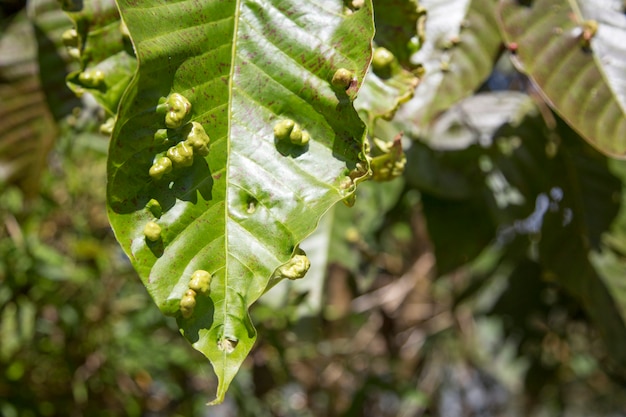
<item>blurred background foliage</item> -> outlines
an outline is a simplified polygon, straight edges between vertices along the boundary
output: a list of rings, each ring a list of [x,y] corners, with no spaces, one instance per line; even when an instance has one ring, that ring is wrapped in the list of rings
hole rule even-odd
[[[399,68],[391,74],[370,74],[357,104],[374,137],[390,140],[400,132],[408,161],[404,176],[389,182],[368,182],[360,185],[355,207],[337,206],[326,215],[315,234],[302,244],[314,264],[306,279],[277,285],[251,310],[260,338],[222,406],[205,407],[216,387],[208,362],[179,336],[175,322],[159,313],[113,237],[105,212],[105,172],[108,138],[98,130],[114,107],[119,95],[74,95],[65,85],[66,77],[75,92],[91,86],[78,84],[80,72],[92,67],[111,71],[123,86],[135,65],[125,37],[99,30],[98,36],[115,38],[118,46],[91,60],[72,61],[61,36],[77,22],[96,22],[84,13],[66,15],[53,0],[0,2],[0,416],[17,416],[400,416],[626,416],[626,251],[626,163],[607,158],[589,145],[540,99],[536,87],[511,65],[510,53],[504,50],[494,16],[495,2],[475,0],[462,8],[431,0],[421,2],[428,15],[412,1],[375,2],[379,32],[375,41],[397,55]],[[120,27],[115,15],[107,14],[100,27]],[[421,78],[413,99],[409,100],[417,78]],[[391,13],[409,7],[414,13]],[[482,45],[478,51],[463,45]]]

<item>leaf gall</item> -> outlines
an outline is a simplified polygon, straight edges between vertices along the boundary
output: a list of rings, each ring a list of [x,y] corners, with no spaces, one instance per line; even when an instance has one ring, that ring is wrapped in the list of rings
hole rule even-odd
[[[62,34],[62,40],[63,44],[67,47],[72,47],[77,48],[79,45],[79,37],[76,28],[72,28],[67,30]]]
[[[180,310],[184,318],[188,318],[192,316],[194,309],[196,305],[196,300],[195,298],[196,294],[194,290],[189,289],[185,293],[180,302]]]
[[[203,127],[200,123],[194,121],[186,128],[189,130],[187,134],[187,138],[184,142],[188,145],[197,153],[202,156],[207,156],[209,153],[209,148],[210,138],[206,133]]]
[[[298,248],[295,255],[285,264],[278,268],[277,272],[280,277],[287,278],[293,280],[304,277],[309,269],[310,267],[310,262],[304,251]]]
[[[161,236],[161,228],[157,223],[153,221],[149,221],[145,226],[143,232],[146,239],[153,242],[160,240]]]
[[[152,178],[156,180],[160,180],[164,175],[172,171],[172,160],[167,157],[161,157],[153,164],[149,170],[149,174]]]
[[[351,84],[354,78],[354,73],[344,68],[339,68],[334,74],[332,78],[331,83],[335,88],[342,89],[347,89]]]
[[[598,27],[598,22],[595,20],[586,20],[583,24],[583,30],[580,36],[581,46],[582,44],[583,49],[589,49],[591,45],[591,41],[596,34]]]
[[[192,275],[189,284],[189,288],[194,291],[199,293],[206,294],[210,293],[210,285],[212,277],[210,273],[204,270],[196,270]]]
[[[173,93],[168,98],[166,102],[167,108],[167,112],[165,118],[165,125],[169,128],[177,128],[183,125],[185,120],[191,112],[191,104],[187,98],[178,93]]]
[[[372,67],[375,73],[380,76],[387,77],[391,75],[392,69],[392,65],[395,61],[395,57],[392,52],[387,49],[383,47],[379,47],[375,49],[372,60]]]
[[[150,212],[151,214],[157,218],[161,218],[163,211],[161,204],[155,199],[150,199],[146,205],[146,207]]]
[[[298,124],[295,124],[289,135],[289,139],[292,143],[296,144],[300,144],[302,140],[303,134],[302,130]]]
[[[193,148],[189,146],[184,142],[181,142],[176,145],[168,149],[167,156],[172,162],[175,167],[190,167],[193,163]]]
[[[292,140],[292,143],[297,144],[295,145],[303,146],[307,145],[310,140],[310,134],[306,131],[304,131],[303,130],[302,135],[299,141],[296,141]]]
[[[282,120],[278,122],[274,125],[274,135],[277,140],[284,140],[288,139],[291,133],[295,126],[295,122],[290,119],[285,119],[287,120]]]
[[[82,85],[88,88],[100,88],[105,86],[104,80],[105,76],[103,71],[96,69],[85,71],[79,74],[78,79]]]

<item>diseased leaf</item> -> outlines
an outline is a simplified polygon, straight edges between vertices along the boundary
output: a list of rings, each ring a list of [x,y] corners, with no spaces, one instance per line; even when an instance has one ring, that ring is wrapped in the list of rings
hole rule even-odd
[[[398,68],[393,75],[385,79],[380,77],[373,71],[368,72],[360,94],[355,101],[355,106],[358,110],[361,117],[367,124],[370,131],[374,131],[377,119],[381,118],[387,120],[392,119],[395,113],[401,105],[411,99],[413,96],[415,88],[418,84],[418,78],[412,73],[402,68]]]
[[[306,254],[311,263],[310,268],[306,275],[305,279],[285,280],[272,287],[258,302],[269,307],[273,310],[284,309],[291,312],[293,318],[314,317],[320,314],[324,305],[323,295],[329,254],[328,249],[334,224],[334,213],[337,208],[346,207],[342,204],[338,204],[332,208],[323,216],[314,232],[305,239],[299,246]],[[366,184],[371,182],[366,182],[357,189],[359,190]]]
[[[67,31],[63,34],[63,39],[71,56],[80,62],[80,70],[70,73],[67,78],[68,86],[77,94],[88,92],[93,95],[101,106],[111,115],[116,114],[118,104],[134,73],[136,66],[136,62],[131,45],[121,20],[114,0],[86,0],[80,2],[79,7],[68,11],[69,15],[75,23],[75,28]]]
[[[407,69],[416,65],[411,62],[411,54],[420,49],[424,41],[423,25],[426,15],[426,10],[420,6],[418,0],[374,0],[374,17],[376,26],[375,43],[379,46],[383,47],[391,51],[397,58],[400,64]]]
[[[361,117],[366,123],[372,137],[377,137],[389,142],[397,135],[398,130],[390,134],[386,126],[379,126],[380,119],[391,120],[401,105],[411,99],[418,84],[422,70],[419,65],[412,64],[409,60],[412,50],[417,49],[423,40],[423,35],[419,29],[424,18],[425,11],[420,7],[415,0],[374,1],[374,12],[375,24],[377,29],[375,39],[376,47],[373,54],[372,63],[359,96],[355,101],[355,105]]]
[[[412,62],[422,64],[425,70],[425,74],[416,90],[414,99],[403,106],[397,121],[405,132],[417,136],[424,131],[435,117],[461,99],[466,97],[476,90],[490,73],[498,55],[501,43],[495,15],[496,0],[422,0],[419,4],[427,10],[425,29],[425,41],[420,50],[411,57]]]
[[[535,0],[530,7],[513,0],[501,0],[499,14],[505,38],[510,48],[516,52],[516,63],[519,69],[529,75],[553,108],[592,145],[606,154],[618,157],[626,157],[626,16],[621,12],[623,5],[620,1],[589,0],[578,2],[571,0]]]
[[[342,0],[306,1],[212,1],[118,0],[122,18],[127,25],[137,53],[138,70],[122,101],[110,148],[108,172],[108,196],[109,214],[115,233],[159,308],[166,314],[175,315],[185,337],[211,361],[219,381],[216,404],[222,401],[229,385],[257,337],[247,308],[264,293],[276,270],[296,253],[298,244],[314,230],[322,214],[337,202],[352,195],[355,183],[369,171],[363,153],[365,127],[352,105],[370,61],[373,30],[371,2],[346,14]],[[188,293],[190,276],[199,269],[212,275],[209,294]],[[158,178],[148,173],[156,160],[166,156],[173,162],[171,171]],[[191,121],[206,133],[207,156],[189,137]],[[331,84],[333,76],[341,67],[355,74],[348,88]],[[144,227],[151,220],[162,229],[157,241],[145,240]],[[177,123],[166,129],[166,114],[175,112]],[[184,298],[185,317],[178,311]]]
[[[70,59],[62,42],[62,34],[73,25],[65,12],[61,10],[59,3],[55,0],[37,0],[28,3],[28,14],[33,26],[37,44],[37,60],[40,68],[39,75],[43,92],[49,108],[52,114],[57,121],[72,113],[75,108],[80,106],[80,101],[68,87],[66,83],[66,78],[69,72],[76,69],[78,65]]]

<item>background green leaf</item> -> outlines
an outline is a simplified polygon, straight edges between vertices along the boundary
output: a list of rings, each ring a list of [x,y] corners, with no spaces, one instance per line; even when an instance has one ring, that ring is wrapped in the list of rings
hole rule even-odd
[[[69,73],[76,70],[78,66],[67,53],[67,49],[62,41],[62,34],[72,26],[71,21],[65,12],[61,10],[56,0],[37,0],[28,3],[27,12],[33,26],[37,47],[36,59],[39,67],[39,78],[49,108],[55,120],[59,121],[70,114],[81,105],[80,100],[68,87],[66,83],[66,78]]]
[[[411,68],[417,66],[411,62],[411,54],[419,49],[424,41],[423,24],[425,19],[426,11],[417,0],[373,0],[374,12],[374,17],[376,25],[376,32],[374,40],[377,46],[384,47],[392,52],[404,68]]]
[[[79,61],[81,68],[69,74],[67,78],[68,85],[75,93],[79,95],[85,92],[92,94],[109,115],[116,115],[118,104],[133,75],[137,64],[132,46],[119,15],[115,0],[86,0],[80,2],[80,6],[67,12],[75,24],[76,37],[75,44],[70,43],[68,47],[73,57]],[[86,81],[81,77],[85,74],[94,74],[99,71],[102,75],[102,80],[95,83]]]
[[[528,291],[553,285],[565,291],[584,308],[598,330],[610,352],[609,362],[622,373],[626,363],[621,344],[626,342],[626,321],[620,306],[623,291],[615,278],[617,274],[602,272],[610,269],[621,268],[601,242],[618,215],[619,203],[616,199],[622,189],[622,182],[610,171],[605,157],[590,147],[560,119],[541,113],[530,97],[520,93],[501,92],[476,95],[461,102],[439,118],[425,141],[432,147],[441,144],[442,151],[429,151],[416,144],[408,153],[409,164],[436,168],[434,176],[408,176],[408,183],[424,191],[422,201],[440,273],[447,273],[473,260],[492,244],[501,250],[500,258],[513,266],[508,278],[510,287],[501,300],[515,295],[521,285]],[[522,284],[518,279],[533,272],[535,283]],[[503,300],[500,306],[493,307],[501,314],[508,314],[503,306],[510,303]],[[450,190],[444,193],[435,191],[443,188]],[[520,317],[526,315],[518,312],[513,316]]]
[[[361,161],[365,127],[350,103],[365,75],[370,58],[373,31],[371,3],[346,13],[342,1],[207,2],[189,1],[174,3],[153,0],[138,3],[126,0],[118,3],[134,44],[139,64],[137,73],[121,103],[110,150],[108,196],[110,218],[116,234],[158,306],[167,314],[178,314],[178,306],[192,273],[199,268],[213,273],[210,296],[198,296],[194,314],[190,319],[177,318],[185,337],[212,362],[219,380],[216,403],[222,401],[227,388],[254,343],[256,333],[246,310],[264,292],[275,269],[289,260],[298,244],[313,231],[323,213],[351,192],[340,189],[339,182]],[[156,155],[163,154],[176,140],[177,131],[169,130],[170,138],[163,143],[154,140],[155,131],[165,128],[164,117],[155,107],[172,92],[183,94],[192,104],[190,119],[201,124],[212,140],[208,157],[195,156],[192,167],[179,169],[160,181],[153,181],[147,173]],[[288,118],[294,120],[310,133],[311,141],[304,147],[275,142],[273,124]],[[353,71],[356,80],[346,91],[334,89],[330,82],[338,67]],[[160,242],[148,243],[142,233],[146,222],[156,220],[163,230]],[[157,216],[145,207],[152,198],[159,202],[163,212]]]
[[[404,106],[397,121],[405,132],[411,132],[415,135],[424,130],[433,119],[459,100],[473,93],[488,76],[499,53],[501,42],[495,15],[496,0],[424,0],[419,3],[427,10],[425,26],[425,41],[420,50],[410,57],[412,62],[422,64],[425,70],[425,74],[415,92],[415,98]]]
[[[562,0],[536,0],[531,6],[523,5],[514,0],[501,0],[499,14],[504,35],[511,49],[515,50],[518,69],[530,76],[553,108],[594,147],[609,155],[621,157],[626,156],[626,90],[625,86],[626,52],[626,15],[622,12],[623,3],[618,1],[602,1],[590,0],[582,2]],[[597,31],[585,33],[585,22],[592,26],[597,23]],[[587,43],[584,39],[585,35],[590,38]]]

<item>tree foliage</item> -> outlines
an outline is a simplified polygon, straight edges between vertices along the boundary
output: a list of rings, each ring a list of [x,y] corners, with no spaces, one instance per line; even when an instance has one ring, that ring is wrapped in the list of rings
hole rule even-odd
[[[617,158],[624,156],[625,111],[623,69],[626,17],[621,1],[511,0],[393,0],[241,1],[91,0],[62,2],[65,15],[49,1],[29,1],[27,15],[7,8],[0,52],[0,114],[7,121],[1,156],[6,194],[17,184],[27,198],[37,195],[42,166],[58,132],[89,131],[89,124],[71,109],[79,104],[63,87],[62,80],[83,99],[82,107],[98,113],[83,97],[94,99],[100,107],[101,131],[110,136],[107,155],[107,210],[115,236],[161,313],[174,317],[181,334],[210,361],[218,378],[216,404],[222,402],[233,379],[250,353],[258,364],[253,348],[260,337],[259,351],[283,364],[295,356],[289,348],[267,351],[251,317],[259,319],[269,338],[280,338],[285,326],[273,327],[272,319],[298,323],[321,315],[331,322],[369,312],[365,321],[385,335],[387,355],[401,354],[416,381],[443,358],[432,352],[426,362],[406,352],[416,338],[415,328],[428,329],[419,337],[435,345],[443,343],[429,321],[420,322],[407,307],[424,284],[433,292],[431,301],[457,320],[467,308],[478,323],[500,318],[500,341],[514,345],[516,356],[527,361],[527,391],[539,399],[541,388],[557,380],[559,365],[576,372],[575,359],[555,354],[550,345],[563,344],[575,357],[593,361],[596,374],[626,379],[626,296],[624,292],[624,165]],[[367,406],[365,398],[385,378],[370,375],[338,415],[356,415]],[[3,298],[2,323],[34,315],[13,289]],[[434,414],[447,415],[432,386],[423,388],[432,405],[416,407],[409,394],[402,394],[403,410],[430,409]],[[600,348],[573,346],[576,332],[567,330],[578,323],[603,340]],[[6,244],[21,239],[15,208],[5,207]],[[31,269],[5,263],[2,282]],[[376,320],[391,321],[399,333],[375,326]],[[19,336],[4,354],[5,361],[17,353]],[[389,372],[399,378],[403,369],[389,365]],[[453,320],[443,327],[451,331],[462,326]],[[463,328],[454,338],[463,345]],[[400,383],[395,392],[411,390]],[[348,366],[343,374],[359,373]]]

